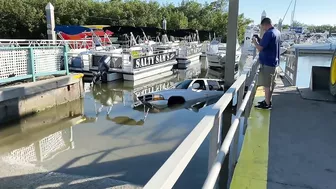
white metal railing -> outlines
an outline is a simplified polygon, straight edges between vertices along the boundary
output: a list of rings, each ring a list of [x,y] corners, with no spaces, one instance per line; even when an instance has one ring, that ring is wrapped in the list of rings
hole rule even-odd
[[[91,40],[37,40],[17,39],[0,39],[0,47],[34,47],[53,46],[63,46],[66,44],[68,45],[70,49],[88,49],[95,48],[95,43]]]
[[[227,184],[229,184],[236,163],[239,155],[238,147],[239,135],[237,128],[245,130],[247,122],[245,120],[249,115],[253,102],[253,98],[256,90],[258,63],[257,58],[255,58],[251,67],[245,70],[230,88],[225,93],[209,112],[204,117],[184,140],[144,187],[146,189],[168,189],[172,188],[200,146],[208,135],[210,133],[209,167],[209,173],[203,187],[207,189],[213,189],[217,182],[220,170],[222,169],[224,160],[228,153],[230,154],[228,164],[228,173]],[[235,118],[232,121],[232,106],[228,106],[232,103],[236,108]],[[245,85],[249,86],[246,95],[245,92]],[[248,84],[250,80],[252,84]]]
[[[36,77],[52,75],[60,75],[69,74],[67,66],[67,59],[62,59],[67,56],[67,51],[68,49],[64,46],[46,46],[44,47],[0,47],[0,83],[4,83],[27,79],[31,79],[35,82]]]

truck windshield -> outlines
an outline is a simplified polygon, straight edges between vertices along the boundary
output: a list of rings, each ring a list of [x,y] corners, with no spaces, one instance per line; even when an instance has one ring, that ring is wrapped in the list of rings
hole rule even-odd
[[[175,86],[177,87],[174,88],[179,89],[187,89],[190,84],[192,81],[193,80],[186,80],[182,82]]]

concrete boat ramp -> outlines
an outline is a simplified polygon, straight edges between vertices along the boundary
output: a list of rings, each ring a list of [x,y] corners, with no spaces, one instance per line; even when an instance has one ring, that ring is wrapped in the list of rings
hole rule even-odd
[[[107,176],[103,177],[95,177],[72,175],[66,174],[53,172],[49,172],[41,167],[36,167],[35,165],[23,164],[17,164],[17,162],[7,163],[9,162],[0,161],[0,184],[1,188],[12,189],[35,189],[64,188],[71,189],[94,188],[123,189],[138,189],[143,187],[136,186],[125,182],[119,181],[112,179]]]

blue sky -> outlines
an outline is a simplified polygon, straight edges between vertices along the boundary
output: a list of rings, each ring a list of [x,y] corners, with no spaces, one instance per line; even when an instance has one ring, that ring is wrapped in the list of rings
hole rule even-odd
[[[318,25],[325,24],[336,25],[336,0],[297,0],[296,12],[295,16],[295,20],[308,24]],[[286,11],[291,0],[239,0],[240,5],[239,10],[240,13],[244,13],[245,16],[252,19],[259,24],[261,14],[264,9],[268,15],[274,22],[278,22],[279,19],[283,17]],[[293,9],[293,3],[292,6],[289,10],[286,16],[284,23],[289,25],[291,16],[291,12]],[[160,2],[170,2],[178,4],[182,0],[157,0]],[[204,2],[207,0],[198,0],[198,2]],[[211,2],[214,0],[209,0],[206,2]]]

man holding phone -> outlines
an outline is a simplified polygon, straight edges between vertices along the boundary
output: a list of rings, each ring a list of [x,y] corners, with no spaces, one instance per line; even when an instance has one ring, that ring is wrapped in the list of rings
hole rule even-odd
[[[259,52],[260,72],[261,80],[261,84],[264,88],[265,94],[265,100],[259,102],[256,108],[263,109],[272,109],[271,98],[275,83],[274,81],[276,73],[276,68],[279,64],[280,60],[280,51],[281,35],[280,31],[273,27],[272,23],[270,18],[264,18],[261,22],[261,27],[265,32],[261,40],[258,36],[254,36],[252,40]]]

